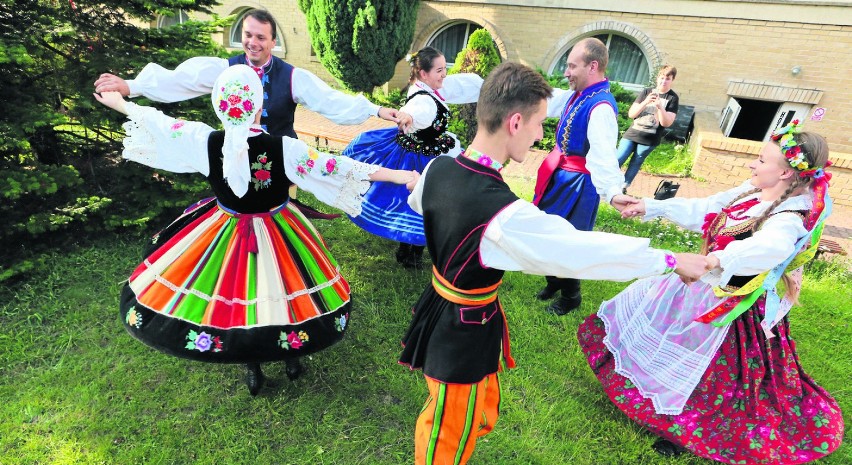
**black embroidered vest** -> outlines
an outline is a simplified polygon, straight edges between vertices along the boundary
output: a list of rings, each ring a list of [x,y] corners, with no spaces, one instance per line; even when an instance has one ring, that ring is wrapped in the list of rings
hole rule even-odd
[[[224,131],[215,131],[208,137],[208,151],[210,170],[208,177],[211,186],[220,204],[229,209],[242,213],[257,213],[266,212],[288,201],[288,189],[292,183],[286,175],[284,167],[282,142],[281,138],[264,133],[248,138],[250,171],[252,176],[246,194],[241,198],[236,196],[223,178],[222,147],[224,140]]]
[[[436,156],[448,153],[455,145],[455,139],[446,133],[448,125],[450,113],[448,109],[432,95],[424,89],[411,95],[406,99],[406,103],[414,97],[418,95],[426,95],[433,99],[437,108],[436,116],[431,126],[416,131],[410,134],[406,134],[400,133],[397,137],[396,141],[403,148],[408,151],[422,155],[430,156]]]

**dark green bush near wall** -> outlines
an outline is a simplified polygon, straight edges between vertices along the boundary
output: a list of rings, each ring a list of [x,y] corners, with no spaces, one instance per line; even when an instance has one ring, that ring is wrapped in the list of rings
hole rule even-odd
[[[153,0],[144,2],[107,0],[94,3],[14,1],[1,2],[0,15],[6,27],[0,28],[0,86],[8,98],[7,110],[0,114],[0,210],[6,225],[0,233],[0,283],[40,265],[40,253],[47,248],[91,237],[104,230],[160,224],[205,190],[200,177],[176,176],[124,161],[120,158],[123,116],[98,104],[92,96],[94,81],[100,73],[109,72],[131,79],[146,63],[156,62],[170,69],[191,56],[223,56],[223,51],[211,41],[210,34],[220,28],[221,22],[204,23],[191,21],[174,27],[159,29],[146,27],[159,14],[168,14],[178,9],[208,12],[214,1]],[[209,109],[209,99],[200,99],[161,107],[170,114],[196,120],[216,121]]]

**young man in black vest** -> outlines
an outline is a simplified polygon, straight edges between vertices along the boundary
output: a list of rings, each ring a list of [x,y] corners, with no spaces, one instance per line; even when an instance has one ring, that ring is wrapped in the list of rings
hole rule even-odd
[[[510,352],[508,325],[497,295],[505,270],[523,271],[534,274],[624,281],[639,277],[674,271],[688,280],[697,279],[707,268],[706,257],[693,254],[676,254],[648,247],[649,240],[598,232],[579,231],[561,216],[547,214],[513,194],[499,172],[507,161],[523,162],[531,145],[542,136],[542,123],[546,116],[546,101],[552,89],[536,71],[516,63],[504,63],[491,72],[483,85],[477,106],[478,132],[467,150],[456,158],[438,157],[428,165],[408,200],[411,207],[423,215],[427,245],[434,264],[432,282],[415,305],[413,319],[404,339],[400,363],[423,371],[431,395],[417,421],[415,436],[415,463],[465,463],[473,452],[477,438],[491,432],[497,419],[500,396],[498,374],[501,358],[509,369],[515,365]],[[622,210],[631,199],[614,203]]]

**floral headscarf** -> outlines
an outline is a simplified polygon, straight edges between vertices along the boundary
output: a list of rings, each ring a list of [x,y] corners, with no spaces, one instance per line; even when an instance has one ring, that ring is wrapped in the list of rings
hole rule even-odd
[[[254,70],[245,65],[235,65],[228,68],[219,75],[214,85],[211,95],[212,105],[217,116],[222,122],[225,132],[225,136],[222,149],[223,157],[223,175],[230,188],[240,198],[247,192],[251,178],[248,156],[248,145],[249,129],[262,105],[263,91],[261,82]]]

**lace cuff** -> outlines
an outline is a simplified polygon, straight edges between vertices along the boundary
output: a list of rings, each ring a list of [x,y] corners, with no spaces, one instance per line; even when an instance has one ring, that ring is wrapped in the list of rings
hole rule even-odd
[[[359,216],[362,210],[363,195],[366,193],[370,186],[369,175],[374,173],[380,169],[380,166],[362,163],[355,163],[351,170],[346,173],[344,180],[339,192],[332,205],[351,216]]]
[[[125,159],[149,166],[156,166],[158,157],[156,146],[156,140],[154,134],[150,132],[144,121],[145,115],[149,112],[158,112],[151,107],[141,106],[131,102],[126,102],[125,107],[129,121],[123,124],[125,135],[123,142],[124,149],[122,155]]]

